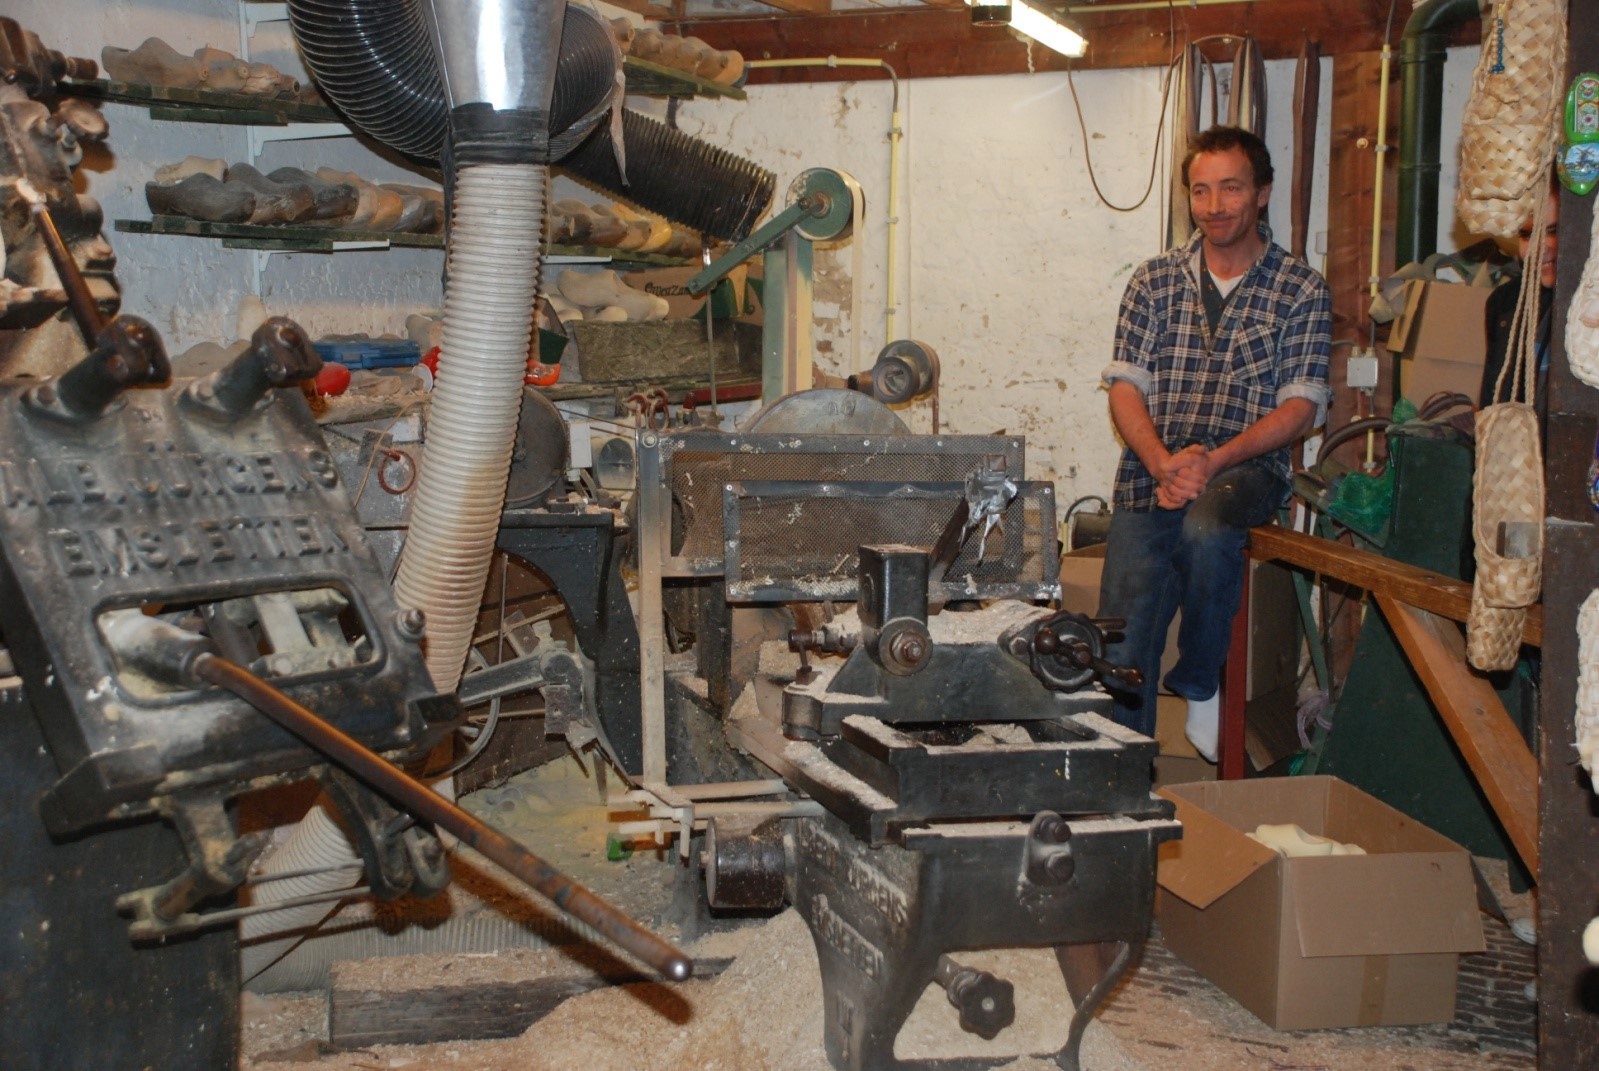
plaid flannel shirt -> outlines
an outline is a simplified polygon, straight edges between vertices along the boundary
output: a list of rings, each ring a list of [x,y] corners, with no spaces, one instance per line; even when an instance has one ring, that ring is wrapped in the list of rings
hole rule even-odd
[[[1331,394],[1327,382],[1331,338],[1330,293],[1322,276],[1272,242],[1266,226],[1260,226],[1267,250],[1242,278],[1221,316],[1215,338],[1211,338],[1198,282],[1202,233],[1196,231],[1188,243],[1147,260],[1132,275],[1121,302],[1115,337],[1115,359],[1101,374],[1105,384],[1124,379],[1140,390],[1161,441],[1173,452],[1196,442],[1210,449],[1237,436],[1291,397],[1315,402],[1317,425],[1323,421]],[[1117,509],[1155,509],[1157,482],[1130,448],[1125,449],[1117,471],[1114,498]],[[1288,485],[1290,454],[1286,445],[1259,458]]]

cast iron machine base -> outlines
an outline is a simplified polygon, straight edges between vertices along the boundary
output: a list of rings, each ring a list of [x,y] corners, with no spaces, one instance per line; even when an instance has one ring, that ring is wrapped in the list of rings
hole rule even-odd
[[[1108,720],[1109,696],[1091,682],[1104,640],[1098,626],[1084,617],[1012,602],[927,616],[922,552],[910,548],[862,547],[859,632],[845,626],[790,639],[806,656],[793,679],[760,679],[730,712],[729,737],[827,809],[822,817],[793,819],[787,839],[788,895],[811,929],[821,966],[828,1057],[840,1071],[986,1066],[978,1060],[904,1062],[894,1055],[894,1039],[930,981],[943,983],[967,1028],[990,1037],[1007,1023],[1008,983],[954,985],[953,953],[990,948],[1053,947],[1076,1006],[1065,1046],[1054,1056],[1060,1068],[1076,1071],[1082,1035],[1098,1004],[1131,962],[1149,931],[1158,846],[1181,835],[1170,804],[1150,794],[1156,743]],[[844,661],[811,664],[812,651],[850,652]]]

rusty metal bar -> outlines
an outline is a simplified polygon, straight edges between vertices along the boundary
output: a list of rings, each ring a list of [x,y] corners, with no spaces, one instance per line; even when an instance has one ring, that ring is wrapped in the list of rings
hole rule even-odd
[[[57,273],[71,310],[86,344],[92,349],[96,347],[99,336],[105,325],[93,295],[59,232],[48,208],[40,203],[32,208],[39,233]]]
[[[203,653],[195,657],[189,667],[194,676],[231,691],[405,809],[424,820],[450,832],[540,893],[562,910],[585,923],[667,979],[680,982],[691,976],[693,963],[689,957],[509,837],[487,825],[436,794],[243,667],[213,654]]]

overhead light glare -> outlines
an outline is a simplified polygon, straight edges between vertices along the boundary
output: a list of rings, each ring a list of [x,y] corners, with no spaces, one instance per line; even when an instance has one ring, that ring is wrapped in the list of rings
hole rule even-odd
[[[1034,39],[1041,44],[1068,57],[1076,58],[1085,55],[1088,42],[1082,34],[1050,14],[1024,0],[1010,0],[998,3],[980,3],[968,0],[972,7],[972,22],[977,25],[1003,25]]]

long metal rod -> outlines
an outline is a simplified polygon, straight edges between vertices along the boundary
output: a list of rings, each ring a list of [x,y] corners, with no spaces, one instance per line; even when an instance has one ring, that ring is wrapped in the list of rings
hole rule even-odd
[[[554,903],[560,909],[583,922],[669,980],[682,982],[692,974],[692,960],[677,948],[646,929],[511,838],[485,824],[405,774],[390,763],[246,669],[214,654],[200,654],[192,661],[192,673],[200,679],[229,690],[308,743],[391,800],[418,817],[452,833]]]
[[[62,285],[70,308],[82,336],[91,349],[97,345],[98,338],[105,325],[93,296],[75,261],[60,234],[48,208],[40,203],[32,208],[37,229]]]

